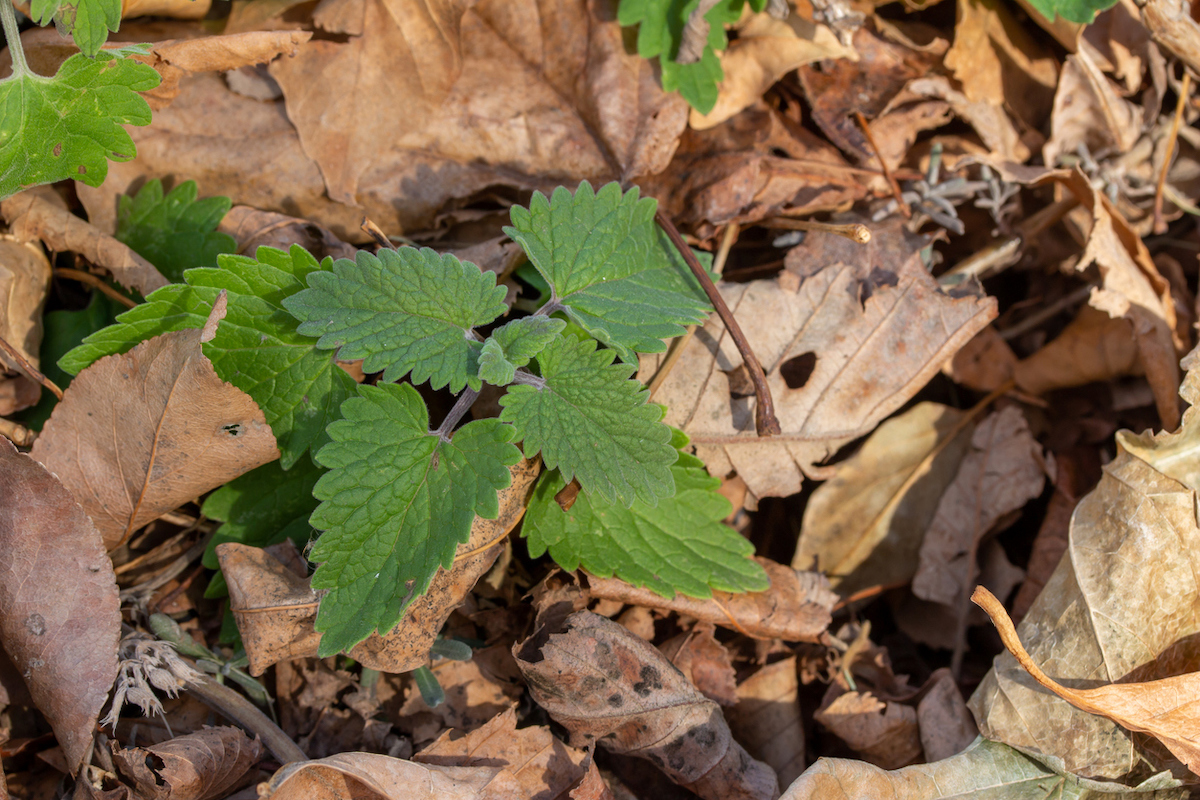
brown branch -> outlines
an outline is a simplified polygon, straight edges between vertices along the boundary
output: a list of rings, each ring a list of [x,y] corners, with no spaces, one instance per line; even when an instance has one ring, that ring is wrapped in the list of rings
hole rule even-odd
[[[1167,223],[1163,217],[1164,191],[1171,162],[1174,152],[1181,122],[1190,92],[1191,74],[1185,66],[1173,121],[1166,144],[1166,149],[1163,162],[1156,186],[1155,200],[1153,208],[1153,232],[1160,235],[1166,233],[1168,229]]]
[[[117,291],[96,275],[81,270],[70,268],[57,268],[53,270],[53,276],[77,281],[93,287],[117,302],[129,308],[135,307],[138,303]]]
[[[16,368],[30,378],[52,392],[60,402],[63,398],[63,391],[35,367],[18,351],[4,339],[0,336],[0,348],[14,363]]]
[[[867,120],[861,112],[856,111],[855,116],[857,121],[880,163],[884,178],[888,183],[895,199],[905,218],[912,218],[911,208],[903,198],[901,189],[895,177],[888,166],[881,151],[875,141]]]
[[[656,220],[674,244],[700,283],[737,347],[748,369],[754,388],[757,402],[755,418],[756,430],[760,437],[781,434],[781,426],[775,415],[773,402],[763,369],[741,329],[717,288],[673,223],[660,207],[656,211]]]
[[[369,235],[376,243],[382,247],[394,250],[398,249],[387,236],[373,221],[364,216],[359,228]]]

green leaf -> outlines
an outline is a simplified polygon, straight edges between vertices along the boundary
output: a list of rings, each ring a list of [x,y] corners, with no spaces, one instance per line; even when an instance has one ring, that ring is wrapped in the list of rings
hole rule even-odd
[[[479,378],[495,386],[506,386],[513,381],[516,369],[525,366],[566,328],[566,321],[542,316],[531,316],[510,322],[499,328],[484,342],[479,359]]]
[[[230,541],[262,548],[290,539],[303,550],[311,537],[312,529],[307,520],[318,503],[311,493],[318,479],[326,471],[303,456],[286,472],[277,461],[268,463],[240,476],[209,495],[201,509],[204,516],[224,523],[218,528],[210,541],[203,557],[204,567],[220,570],[215,550],[217,545]],[[217,572],[204,595],[209,598],[226,596],[227,589],[223,576]]]
[[[720,522],[733,510],[728,500],[716,490],[721,480],[711,477],[699,459],[682,451],[672,468],[676,493],[652,506],[637,500],[628,508],[582,492],[569,511],[564,512],[554,497],[566,484],[558,471],[541,477],[521,526],[532,557],[548,552],[563,569],[570,571],[582,567],[601,577],[615,576],[670,598],[677,592],[695,597],[709,597],[712,589],[732,592],[763,591],[770,585],[761,566],[753,560],[754,546],[733,529]],[[675,430],[672,445],[679,449],[687,445],[687,436]]]
[[[164,197],[161,180],[153,179],[145,184],[134,197],[120,196],[116,238],[152,263],[171,282],[181,282],[186,269],[193,267],[213,267],[217,265],[217,255],[237,252],[237,242],[232,236],[217,231],[217,226],[233,204],[228,197],[210,197],[197,200],[197,184],[191,180],[180,184]]]
[[[613,364],[614,350],[597,350],[595,341],[578,341],[563,337],[552,341],[536,359],[542,376],[531,385],[514,385],[499,401],[503,409],[500,419],[515,425],[527,456],[540,451],[547,469],[560,469],[565,482],[577,477],[583,489],[628,507],[637,499],[653,506],[659,498],[672,496],[675,489],[670,467],[676,461],[677,451],[670,445],[671,429],[661,422],[661,407],[647,404],[649,394],[639,382],[629,379],[634,367],[621,363]]]
[[[331,470],[317,482],[314,493],[322,502],[309,521],[324,532],[309,555],[319,565],[311,583],[315,590],[329,590],[320,603],[316,627],[323,635],[320,646],[321,657],[348,650],[377,630],[384,635],[397,624],[410,601],[425,592],[438,567],[451,568],[456,547],[467,540],[474,517],[495,518],[499,512],[497,492],[510,484],[509,467],[519,461],[522,453],[511,443],[514,429],[492,418],[464,424],[448,442],[429,430],[426,406],[412,385],[358,386],[358,396],[348,399],[341,408],[344,418],[329,426],[332,441],[317,452],[316,461]]]
[[[1030,0],[1030,5],[1049,22],[1054,22],[1056,15],[1071,22],[1089,24],[1093,21],[1096,14],[1115,5],[1117,0]]]
[[[102,356],[125,352],[141,341],[168,331],[202,327],[221,289],[228,291],[228,311],[213,340],[202,347],[220,377],[249,394],[261,408],[277,439],[284,469],[290,468],[307,449],[319,447],[326,440],[325,427],[338,416],[341,402],[353,392],[354,380],[334,363],[329,354],[318,351],[310,338],[298,334],[296,320],[283,308],[282,301],[303,288],[305,277],[330,267],[331,259],[319,264],[306,250],[294,245],[288,253],[271,248],[259,247],[255,258],[223,254],[218,259],[219,267],[190,269],[183,275],[187,285],[171,284],[153,292],[144,303],[122,314],[115,325],[90,336],[60,360],[60,367],[75,374]]]
[[[413,673],[420,694],[427,707],[434,708],[445,701],[445,693],[434,673],[427,666],[419,666]]]
[[[514,206],[511,211],[513,226],[504,231],[523,246],[535,266],[552,287],[552,299],[570,318],[602,342],[618,351],[625,361],[637,361],[634,352],[662,352],[666,346],[662,340],[682,335],[686,325],[704,322],[711,307],[686,263],[654,221],[656,200],[640,199],[637,187],[623,194],[618,184],[610,183],[597,192],[585,181],[574,194],[564,188],[556,189],[549,201],[542,193],[534,193],[529,209]]]
[[[95,60],[79,53],[65,60],[53,78],[21,73],[0,82],[0,200],[30,186],[72,178],[97,188],[105,179],[108,169],[107,160],[129,161],[137,154],[133,141],[122,125],[148,125],[152,119],[149,105],[137,92],[153,89],[161,81],[157,72],[150,66],[122,57],[138,48],[125,48],[119,51],[108,51]]]
[[[106,40],[109,31],[117,32],[121,20],[122,0],[31,0],[31,18],[40,25],[48,25],[53,18],[62,33],[70,34],[85,56],[95,56]]]
[[[395,382],[411,372],[411,380],[418,384],[429,381],[435,390],[448,386],[457,394],[467,385],[479,390],[478,355],[481,348],[471,329],[491,322],[505,312],[505,287],[495,285],[495,272],[482,272],[474,264],[461,262],[451,254],[440,255],[430,249],[406,248],[382,251],[376,256],[361,250],[354,261],[340,258],[329,272],[310,275],[308,289],[285,301],[285,306],[301,322],[300,333],[318,338],[319,349],[339,349],[339,357],[346,360],[363,359],[365,372],[383,372],[384,382]]]

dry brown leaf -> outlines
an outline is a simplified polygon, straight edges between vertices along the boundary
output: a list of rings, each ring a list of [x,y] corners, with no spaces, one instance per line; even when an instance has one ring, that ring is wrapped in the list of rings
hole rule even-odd
[[[896,702],[883,702],[868,692],[849,691],[836,696],[814,714],[814,719],[839,737],[865,760],[885,769],[895,769],[911,763],[921,755],[921,749],[916,712],[912,707]]]
[[[974,423],[973,415],[940,404],[925,402],[881,424],[854,455],[837,465],[831,478],[816,489],[805,508],[799,541],[792,565],[798,569],[816,569],[826,574],[839,593],[845,596],[869,587],[907,583],[916,572],[922,539],[947,485],[951,483],[970,444]]]
[[[948,758],[966,749],[978,735],[975,723],[949,669],[941,667],[931,675],[923,691],[924,695],[917,705],[917,718],[923,751],[927,762],[933,762]]]
[[[893,168],[898,166],[921,131],[939,127],[945,122],[941,104],[945,104],[961,119],[971,125],[994,157],[1019,163],[1025,161],[1031,153],[1029,145],[1001,105],[971,99],[951,85],[948,79],[940,75],[931,75],[910,81],[885,111],[884,115],[870,124],[880,150]],[[1040,135],[1033,133],[1036,143],[1041,141]],[[916,104],[910,104],[912,99],[917,99]]]
[[[31,192],[22,192],[0,202],[0,214],[9,224],[11,233],[17,241],[28,242],[42,241],[51,251],[76,253],[95,265],[109,270],[116,281],[145,295],[167,284],[167,279],[149,262],[115,239],[94,227],[83,219]]]
[[[1104,151],[1122,153],[1132,148],[1142,132],[1143,110],[1121,96],[1117,88],[1098,66],[1086,47],[1066,57],[1055,95],[1051,120],[1051,135],[1043,149],[1043,162],[1050,167],[1060,166],[1060,156],[1074,156],[1078,147],[1082,145],[1094,156]]]
[[[1191,15],[1190,5],[1182,0],[1149,0],[1140,6],[1142,21],[1154,39],[1163,49],[1181,59],[1194,72],[1200,72],[1200,26]]]
[[[1017,356],[993,326],[989,325],[966,344],[943,368],[943,373],[959,384],[978,392],[993,392],[1014,378],[1018,362]]]
[[[100,712],[117,675],[121,617],[115,576],[95,525],[53,475],[0,436],[0,642],[24,678],[34,702],[50,724],[65,755],[69,773],[77,770],[92,747],[92,737]]]
[[[702,130],[713,127],[759,101],[763,94],[782,77],[799,66],[819,61],[856,57],[854,51],[841,43],[830,27],[816,24],[797,14],[791,14],[784,20],[776,19],[766,12],[751,15],[736,26],[737,36],[718,57],[724,74],[715,105],[706,115],[693,108],[688,119],[692,128]]]
[[[146,800],[211,800],[228,796],[247,780],[249,771],[263,754],[263,747],[259,739],[251,739],[241,729],[230,727],[211,727],[146,748],[139,747],[113,748],[113,759],[122,775],[136,787],[139,798]]]
[[[1131,322],[1123,317],[1113,318],[1108,313],[1084,304],[1075,318],[1057,337],[1017,364],[1014,370],[1014,380],[1022,390],[1038,395],[1057,389],[1083,385],[1096,381],[1105,381],[1122,376],[1142,373],[1138,349]]]
[[[444,766],[500,766],[512,773],[521,784],[530,800],[552,800],[565,797],[586,776],[588,752],[568,746],[553,736],[548,726],[531,726],[517,730],[516,707],[510,707],[479,728],[465,735],[454,736],[448,731],[414,757],[416,762]]]
[[[42,312],[51,277],[51,265],[40,245],[27,241],[23,242],[4,234],[0,239],[0,337],[20,353],[35,368],[39,364],[38,354],[42,338]],[[15,365],[9,365],[10,373],[7,377],[0,373],[0,416],[5,416],[38,403],[41,386],[15,369]],[[8,359],[0,353],[0,366],[4,366]]]
[[[326,257],[339,258],[353,258],[357,248],[340,240],[327,228],[314,222],[274,212],[260,210],[246,206],[234,206],[225,216],[218,227],[218,231],[232,235],[238,244],[238,253],[255,253],[259,247],[266,246],[287,251],[292,244],[299,244],[320,260]]]
[[[649,760],[678,784],[707,800],[771,800],[779,795],[776,777],[769,767],[752,759],[733,738],[717,704],[700,695],[655,648],[613,621],[584,610],[568,616],[560,629],[541,628],[529,639],[512,648],[535,701],[570,732],[573,745],[584,746],[598,742],[608,750]]]
[[[587,573],[588,594],[593,597],[618,601],[628,604],[668,610],[733,630],[753,638],[766,639],[777,638],[789,641],[815,641],[830,623],[832,607],[838,598],[830,589],[827,579],[818,573],[800,571],[758,557],[772,585],[767,591],[736,594],[717,591],[708,599],[690,598],[680,594],[669,600],[643,587],[637,587],[615,578],[600,578]]]
[[[706,697],[726,707],[735,705],[738,701],[736,675],[729,652],[715,637],[715,626],[710,622],[699,622],[689,631],[681,634],[661,644],[658,648],[671,663]]]
[[[1106,717],[1127,729],[1147,733],[1161,741],[1179,760],[1196,774],[1200,774],[1200,745],[1195,734],[1197,721],[1200,717],[1200,671],[1149,682],[1115,684],[1083,689],[1067,688],[1047,676],[1025,650],[1012,623],[1000,602],[985,588],[977,587],[971,599],[988,613],[996,627],[1008,651],[1036,682],[1081,710]]]
[[[805,476],[843,445],[869,432],[911,398],[957,350],[996,317],[996,300],[972,296],[952,297],[942,292],[916,255],[896,271],[872,270],[871,262],[829,265],[804,280],[785,272],[779,279],[720,285],[723,295],[764,367],[783,434],[760,440],[754,432],[754,398],[733,396],[731,378],[743,363],[720,319],[714,315],[682,349],[679,361],[654,398],[670,407],[664,421],[686,432],[713,474],[724,476],[737,471],[754,497],[787,496],[799,492]],[[648,379],[662,361],[662,355],[643,355],[639,377]]]
[[[737,686],[737,705],[725,713],[731,730],[751,756],[767,764],[775,770],[781,786],[789,786],[805,769],[805,741],[799,702],[796,658],[793,656],[763,667]]]
[[[521,698],[523,692],[519,683],[504,680],[485,665],[488,649],[476,650],[472,659],[465,661],[440,660],[431,667],[445,693],[445,701],[433,709],[427,705],[414,683],[410,681],[408,697],[398,713],[402,717],[413,715],[435,724],[433,739],[446,729],[472,731],[482,726]],[[414,742],[420,744],[422,738],[414,735]],[[495,645],[496,649],[506,649],[504,645]]]
[[[268,782],[259,785],[259,800],[521,800],[523,790],[510,772],[498,767],[444,767],[419,764],[387,756],[360,752],[344,753],[313,761],[291,763],[280,768]]]
[[[1102,71],[1110,74],[1121,85],[1123,96],[1131,96],[1142,89],[1144,78],[1149,78],[1153,84],[1165,80],[1163,55],[1154,44],[1152,37],[1142,22],[1137,4],[1131,0],[1121,0],[1112,7],[1098,14],[1093,23],[1084,28],[1080,40],[1080,46],[1089,48],[1092,59]]]
[[[427,592],[410,605],[397,627],[384,637],[376,633],[350,651],[349,655],[369,668],[392,673],[406,672],[427,663],[429,650],[450,613],[461,604],[478,579],[490,569],[504,547],[507,536],[523,516],[528,493],[540,470],[541,460],[525,460],[511,468],[512,484],[499,495],[500,511],[496,520],[475,518],[468,541],[458,546],[451,571],[439,568]],[[321,635],[314,630],[318,599],[309,582],[260,549],[234,543],[225,543],[217,546],[217,555],[230,589],[230,605],[245,644],[251,675],[261,675],[270,665],[280,660],[316,655]]]
[[[964,601],[976,575],[976,559],[980,542],[1004,518],[1041,494],[1047,469],[1040,449],[1019,407],[1009,406],[988,416],[974,428],[970,448],[961,461],[957,474],[940,499],[936,512],[925,534],[919,556],[919,565],[912,584],[913,593],[923,599],[957,607]]]
[[[862,262],[883,270],[898,272],[911,257],[932,244],[939,237],[910,232],[901,216],[895,214],[877,223],[868,217],[854,212],[833,215],[829,222],[837,224],[860,224],[869,228],[871,235],[869,243],[861,244],[845,237],[824,231],[806,231],[802,243],[788,250],[784,260],[784,268],[803,279],[813,276],[830,264],[854,264]]]
[[[102,358],[78,374],[51,415],[30,454],[56,474],[97,525],[109,550],[121,545],[141,526],[250,470],[279,457],[274,435],[254,401],[239,389],[222,381],[201,351],[201,343],[212,338],[225,309],[223,292],[204,328],[165,333],[137,345],[127,353]]]

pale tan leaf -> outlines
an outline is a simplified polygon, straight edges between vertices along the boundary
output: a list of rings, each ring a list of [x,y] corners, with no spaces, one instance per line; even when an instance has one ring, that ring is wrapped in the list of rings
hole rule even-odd
[[[735,737],[746,749],[751,756],[767,764],[775,770],[781,786],[788,786],[803,772],[805,764],[805,741],[798,692],[799,688],[796,660],[793,656],[763,667],[737,686],[737,705],[726,713],[729,726]]]
[[[35,704],[49,722],[64,753],[69,772],[77,770],[90,750],[97,720],[117,674],[121,619],[118,592],[112,565],[106,554],[99,532],[78,504],[51,473],[0,436],[0,642],[23,677]]]
[[[352,751],[313,761],[297,762],[282,766],[268,782],[259,786],[259,800],[519,800],[524,797],[521,787],[508,771],[498,767],[443,767],[419,764],[383,755]]]
[[[1038,395],[1057,389],[1083,385],[1096,381],[1105,381],[1122,376],[1141,373],[1137,342],[1131,322],[1123,317],[1112,318],[1108,313],[1084,304],[1075,318],[1058,336],[1016,365],[1014,375],[1017,385],[1025,391]]]
[[[1118,89],[1100,69],[1086,47],[1068,56],[1064,64],[1054,99],[1051,120],[1051,136],[1043,148],[1043,162],[1050,167],[1058,167],[1061,155],[1075,155],[1077,146],[1085,146],[1093,155],[1107,150],[1119,153],[1128,151],[1138,139],[1143,123],[1143,109],[1119,95]]]
[[[949,669],[942,668],[935,671],[928,680],[923,696],[917,706],[917,718],[921,742],[926,762],[933,762],[948,758],[963,751],[976,739],[978,732],[974,721]]]
[[[989,325],[959,350],[952,359],[943,366],[943,372],[955,382],[975,391],[990,392],[997,390],[1014,377],[1018,362],[1017,356],[993,326]]]
[[[97,525],[109,550],[118,546],[143,525],[250,470],[279,457],[274,435],[254,401],[239,389],[222,381],[201,351],[202,329],[165,333],[141,343],[125,354],[106,356],[80,372],[53,411],[30,455],[55,473]],[[223,294],[209,320],[210,326],[224,314]]]
[[[148,800],[211,800],[227,796],[244,783],[248,772],[261,757],[264,749],[260,741],[249,737],[240,729],[229,727],[209,727],[147,748],[133,747],[118,749],[114,745],[113,758],[120,772],[136,786],[139,797]]]
[[[866,761],[886,769],[895,769],[912,763],[921,753],[916,711],[912,707],[896,702],[883,702],[868,692],[849,691],[837,696],[814,714],[815,720],[842,739]]]
[[[0,336],[36,368],[39,364],[38,353],[42,338],[42,311],[50,283],[51,265],[40,245],[28,241],[22,242],[9,235],[2,235],[0,239]],[[10,375],[0,374],[0,416],[6,416],[36,403],[40,396],[41,388],[36,382],[20,373],[13,365],[8,365]],[[8,360],[0,353],[0,368]]]
[[[733,738],[718,705],[699,694],[655,648],[613,621],[585,610],[567,616],[560,629],[543,627],[525,642],[514,645],[513,651],[534,699],[571,733],[571,742],[580,746],[597,743],[614,752],[637,756],[651,761],[671,779],[706,800],[772,800],[779,793],[775,774],[767,765],[753,760]]]

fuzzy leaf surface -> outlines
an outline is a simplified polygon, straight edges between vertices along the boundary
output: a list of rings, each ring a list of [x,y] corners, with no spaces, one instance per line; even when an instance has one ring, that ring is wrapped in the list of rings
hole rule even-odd
[[[562,337],[551,342],[537,358],[544,386],[515,385],[499,400],[503,410],[499,419],[515,426],[528,456],[540,451],[548,469],[559,469],[565,482],[577,477],[583,489],[628,508],[637,499],[651,506],[676,491],[670,469],[678,453],[670,444],[671,430],[661,422],[661,407],[648,404],[648,393],[640,383],[629,379],[633,367],[613,362],[614,351],[597,349],[594,341],[583,341]]]
[[[125,352],[141,341],[164,332],[202,326],[221,288],[228,291],[228,311],[214,339],[202,347],[220,377],[250,395],[262,410],[277,439],[284,469],[290,468],[305,451],[326,441],[325,428],[338,415],[341,402],[353,392],[354,380],[334,363],[329,354],[318,351],[311,339],[298,333],[295,319],[282,307],[282,300],[303,288],[306,275],[329,268],[330,260],[321,265],[303,248],[294,245],[289,252],[263,247],[253,257],[220,255],[218,267],[187,270],[184,284],[171,284],[150,294],[146,302],[118,316],[118,323],[86,338],[83,344],[67,353],[59,363],[66,372],[76,373],[103,355]]]
[[[633,360],[633,352],[661,352],[666,348],[662,340],[684,334],[685,325],[703,322],[712,307],[685,262],[654,221],[656,200],[640,197],[636,188],[622,194],[619,184],[609,183],[597,192],[585,180],[574,194],[564,188],[556,189],[550,199],[535,191],[529,209],[513,206],[511,213],[513,226],[504,228],[507,234],[522,245],[539,272],[551,286],[554,300],[561,305],[567,316],[605,344],[617,350],[624,360]]]
[[[426,248],[406,248],[371,254],[360,250],[355,260],[338,259],[330,271],[310,276],[307,289],[283,303],[300,322],[300,333],[318,338],[319,349],[338,349],[340,359],[363,359],[365,372],[383,372],[386,383],[396,381],[410,373],[414,384],[429,381],[436,390],[447,386],[457,394],[467,385],[476,390],[481,386],[478,376],[478,356],[482,345],[473,338],[472,328],[491,322],[505,311],[505,288],[495,285],[495,274]]]
[[[158,178],[148,182],[132,197],[121,195],[119,205],[116,238],[155,265],[168,280],[177,283],[183,280],[183,272],[190,267],[215,267],[219,255],[237,252],[237,242],[231,235],[217,231],[217,227],[233,204],[228,197],[211,197],[197,199],[198,190],[194,180],[181,183],[164,196],[162,184]]]
[[[602,578],[615,577],[670,598],[677,592],[694,597],[710,597],[712,589],[734,592],[765,591],[770,584],[762,567],[751,559],[755,549],[749,541],[721,522],[732,510],[730,502],[716,490],[721,480],[711,477],[698,458],[682,451],[671,469],[677,491],[672,497],[661,499],[655,507],[637,500],[628,508],[582,492],[569,511],[563,511],[554,497],[566,484],[558,472],[543,476],[530,503],[522,529],[533,558],[547,552],[566,571],[582,567]],[[687,436],[674,430],[672,445],[678,449],[687,445]]]
[[[512,481],[508,467],[520,461],[521,453],[511,442],[515,430],[496,419],[476,420],[457,430],[449,442],[430,432],[426,405],[412,385],[386,384],[363,387],[341,407],[344,418],[329,426],[331,441],[316,454],[317,463],[331,470],[318,481],[313,494],[322,502],[310,519],[312,526],[324,531],[309,555],[319,566],[312,579],[312,588],[329,590],[321,601],[316,628],[323,633],[319,650],[322,656],[348,650],[376,631],[384,635],[396,625],[411,601],[425,592],[439,567],[451,568],[456,547],[467,540],[476,515],[491,519],[499,513],[497,493]]]
[[[62,32],[69,34],[85,56],[95,56],[106,41],[109,31],[117,32],[121,19],[123,3],[119,0],[32,0],[30,13],[33,20],[44,27],[54,20]]]
[[[123,57],[129,53],[146,51],[143,45],[108,52],[95,60],[79,53],[64,61],[53,78],[26,73],[0,81],[0,200],[28,187],[72,178],[94,187],[101,185],[108,172],[108,160],[129,161],[137,155],[133,140],[122,125],[148,125],[151,120],[150,106],[137,92],[155,88],[161,79],[152,67]]]
[[[544,316],[533,316],[511,321],[499,328],[484,342],[479,358],[479,379],[496,386],[506,386],[513,381],[516,369],[524,366],[541,352],[567,326],[565,321]]]

